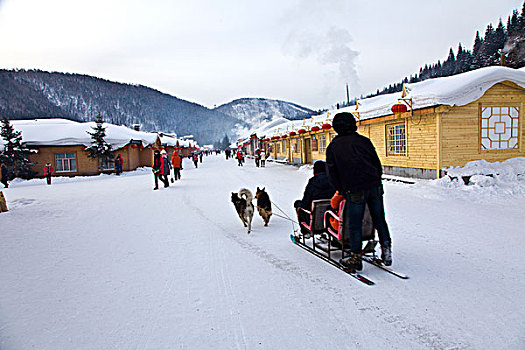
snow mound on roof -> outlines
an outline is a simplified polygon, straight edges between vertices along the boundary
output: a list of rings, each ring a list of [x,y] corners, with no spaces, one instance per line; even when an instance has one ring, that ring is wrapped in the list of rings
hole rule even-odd
[[[11,123],[15,130],[22,132],[22,136],[23,142],[30,146],[55,146],[78,145],[90,146],[92,140],[88,132],[93,132],[93,128],[96,126],[96,122],[87,122],[81,123],[64,119],[34,119],[30,120],[13,120]],[[104,123],[104,127],[106,127],[106,142],[112,145],[112,149],[117,149],[126,145],[132,140],[140,141],[145,146],[154,143],[158,136],[156,133],[137,131],[128,127]],[[4,144],[2,139],[0,144]]]
[[[472,102],[480,98],[491,87],[498,83],[505,81],[510,81],[525,89],[525,71],[504,67],[494,66],[492,67],[487,67],[447,77],[437,78],[411,84],[405,84],[405,89],[407,93],[406,98],[412,98],[414,109],[437,105],[462,106]]]

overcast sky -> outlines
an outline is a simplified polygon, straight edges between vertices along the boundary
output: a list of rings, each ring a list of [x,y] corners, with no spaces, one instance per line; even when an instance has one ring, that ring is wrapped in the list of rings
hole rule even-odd
[[[261,97],[285,100],[316,109],[328,107],[346,99],[345,84],[349,83],[351,97],[373,92],[419,71],[419,66],[447,58],[450,46],[456,51],[459,41],[470,50],[477,30],[483,34],[488,23],[497,26],[499,19],[506,25],[507,18],[515,8],[521,11],[523,0],[385,0],[378,1],[348,0],[171,0],[0,0],[0,68],[19,68],[87,74],[119,82],[141,84],[184,99],[211,107],[242,97]]]

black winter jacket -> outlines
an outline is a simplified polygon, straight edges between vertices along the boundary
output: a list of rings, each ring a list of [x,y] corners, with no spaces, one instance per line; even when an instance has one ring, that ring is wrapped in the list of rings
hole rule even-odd
[[[305,209],[310,210],[312,201],[320,199],[331,199],[334,194],[336,190],[330,183],[328,180],[327,174],[323,172],[315,175],[311,178],[309,180],[304,192],[301,202],[300,206]]]
[[[356,131],[346,135],[339,135],[334,138],[327,148],[326,158],[328,178],[332,185],[342,194],[348,192],[353,192],[371,188],[381,185],[382,167],[375,149],[369,138],[359,135]]]

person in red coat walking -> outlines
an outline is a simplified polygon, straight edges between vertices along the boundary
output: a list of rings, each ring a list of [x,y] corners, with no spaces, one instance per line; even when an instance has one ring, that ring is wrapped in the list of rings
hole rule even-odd
[[[155,150],[154,152],[152,170],[154,175],[155,185],[154,190],[158,190],[158,182],[159,176],[163,175],[163,161],[159,150]],[[161,180],[163,181],[162,177]]]
[[[115,160],[115,165],[116,175],[120,175],[122,172],[123,164],[123,160],[121,156],[121,154],[118,154]]]
[[[51,163],[48,162],[44,167],[44,175],[46,178],[48,186],[49,185],[51,185],[51,178],[54,172],[54,168],[52,167]]]
[[[174,177],[175,181],[180,179],[181,177],[180,170],[182,170],[182,159],[179,155],[177,151],[175,151],[172,156],[171,159],[172,167],[173,165]]]

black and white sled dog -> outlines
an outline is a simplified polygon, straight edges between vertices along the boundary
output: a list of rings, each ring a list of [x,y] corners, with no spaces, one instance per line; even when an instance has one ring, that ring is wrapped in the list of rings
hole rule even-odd
[[[251,231],[251,226],[252,220],[254,213],[254,207],[252,203],[253,196],[250,190],[243,188],[236,193],[234,192],[231,193],[231,200],[234,205],[238,215],[243,223],[244,227],[248,227],[248,235]]]

